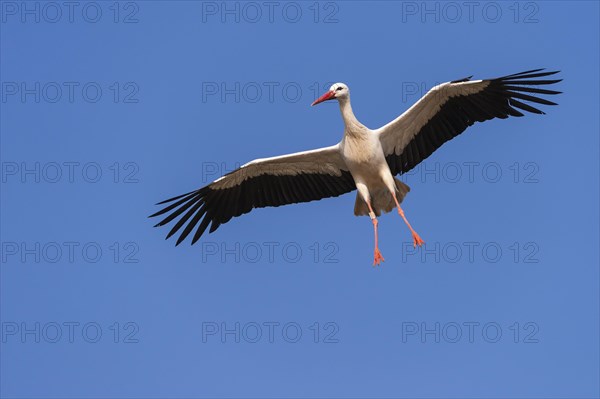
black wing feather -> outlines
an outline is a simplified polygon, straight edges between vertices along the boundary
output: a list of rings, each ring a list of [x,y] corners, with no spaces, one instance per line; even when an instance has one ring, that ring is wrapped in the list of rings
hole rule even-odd
[[[475,94],[450,97],[402,150],[400,154],[393,153],[385,157],[393,175],[408,172],[425,159],[446,142],[460,134],[476,122],[480,122],[497,118],[505,119],[509,116],[519,117],[525,115],[515,108],[531,113],[544,114],[544,112],[522,101],[546,105],[556,105],[556,103],[530,94],[556,95],[562,92],[526,86],[552,85],[563,79],[534,79],[556,74],[560,71],[543,72],[543,68],[523,72],[489,80],[490,84],[483,90]],[[457,83],[469,81],[471,77],[450,82]]]
[[[302,173],[294,175],[283,175],[265,174],[247,178],[239,184],[229,188],[215,188],[212,184],[195,191],[160,202],[159,204],[167,204],[176,201],[150,216],[169,215],[155,226],[165,225],[184,213],[167,235],[167,239],[185,227],[177,240],[176,246],[183,242],[197,225],[197,229],[192,240],[192,244],[198,241],[210,224],[209,234],[213,232],[221,225],[236,217],[249,212],[255,208],[278,206],[289,204],[305,202],[331,197],[335,197],[355,190],[354,180],[348,171],[342,170],[341,175],[337,176],[326,173]]]

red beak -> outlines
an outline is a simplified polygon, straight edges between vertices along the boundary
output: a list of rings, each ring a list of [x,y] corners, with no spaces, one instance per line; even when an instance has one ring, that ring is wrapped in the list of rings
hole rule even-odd
[[[333,91],[329,91],[327,92],[317,99],[310,105],[313,106],[322,102],[335,98],[335,92]]]

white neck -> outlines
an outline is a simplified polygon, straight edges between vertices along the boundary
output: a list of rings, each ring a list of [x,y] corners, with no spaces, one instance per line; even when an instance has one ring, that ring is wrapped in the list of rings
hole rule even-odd
[[[345,134],[351,134],[355,132],[361,131],[365,127],[357,119],[354,114],[352,110],[350,99],[349,97],[338,99],[340,109],[345,126]]]

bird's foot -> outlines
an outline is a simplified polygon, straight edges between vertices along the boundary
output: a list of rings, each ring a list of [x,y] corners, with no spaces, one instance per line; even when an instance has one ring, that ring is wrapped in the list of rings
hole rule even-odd
[[[414,248],[418,247],[416,246],[421,246],[425,243],[418,234],[414,231],[412,231],[413,245]]]
[[[373,266],[378,266],[381,262],[385,261],[378,248],[375,248],[374,255],[374,261]]]

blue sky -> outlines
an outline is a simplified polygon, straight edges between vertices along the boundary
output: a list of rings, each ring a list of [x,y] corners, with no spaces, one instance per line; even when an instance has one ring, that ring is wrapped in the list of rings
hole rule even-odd
[[[209,397],[586,398],[599,397],[598,148],[599,8],[597,2],[479,2],[471,8],[461,2],[302,2],[248,3],[139,1],[135,2],[55,3],[2,1],[1,6],[0,113],[2,177],[1,186],[1,396],[16,398]],[[312,203],[256,211],[225,225],[193,246],[163,240],[169,229],[152,229],[156,202],[206,184],[241,163],[254,159],[335,144],[341,137],[342,122],[336,105],[308,106],[333,81],[349,84],[355,113],[366,126],[379,127],[401,113],[434,84],[471,75],[482,79],[540,67],[561,70],[559,106],[543,108],[548,114],[480,123],[445,145],[403,180],[413,188],[402,206],[427,245],[419,251],[412,250],[410,232],[394,212],[380,218],[380,248],[386,260],[382,267],[372,268],[372,228],[369,219],[353,217],[354,194]]]

